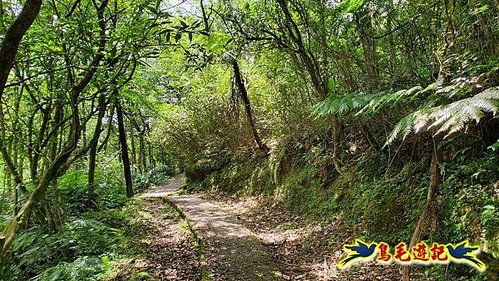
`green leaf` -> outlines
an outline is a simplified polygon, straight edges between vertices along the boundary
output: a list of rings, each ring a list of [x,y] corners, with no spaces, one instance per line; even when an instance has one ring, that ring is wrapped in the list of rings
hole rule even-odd
[[[343,9],[344,13],[351,13],[357,11],[365,2],[365,0],[346,0],[342,2],[341,3],[339,6],[340,9]]]
[[[323,101],[315,105],[312,109],[312,115],[319,117],[323,117],[335,115],[341,115],[351,113],[356,110],[358,110],[365,106],[377,96],[373,94],[365,95],[367,94],[358,94],[356,95],[347,94],[343,95],[331,95]]]
[[[488,149],[490,149],[494,151],[495,151],[499,150],[499,138],[496,143],[488,147]]]
[[[420,133],[428,131],[432,131],[433,135],[445,134],[444,139],[455,133],[464,129],[468,123],[472,121],[479,122],[488,112],[495,116],[499,110],[499,87],[492,87],[472,97],[459,100],[449,104],[426,109],[419,110],[412,113],[400,120],[394,128],[387,139],[385,146],[398,138],[405,139],[411,132]]]

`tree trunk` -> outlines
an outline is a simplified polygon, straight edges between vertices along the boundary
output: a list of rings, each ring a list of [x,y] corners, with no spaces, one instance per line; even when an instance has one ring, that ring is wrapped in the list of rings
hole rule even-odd
[[[408,249],[412,249],[421,239],[428,228],[430,224],[431,220],[435,215],[437,207],[437,198],[439,187],[441,183],[440,169],[439,164],[439,153],[438,142],[433,138],[433,150],[430,167],[430,184],[427,193],[427,199],[426,204],[421,214],[417,223],[410,242]],[[405,265],[402,269],[402,281],[410,281],[410,267]]]
[[[133,195],[132,182],[130,166],[130,162],[128,152],[128,148],[126,138],[126,134],[124,125],[123,114],[120,102],[116,99],[116,108],[118,123],[119,136],[121,151],[121,156],[122,160],[125,179],[126,187],[126,193],[128,197],[132,197]]]
[[[140,142],[139,146],[140,160],[141,171],[142,173],[146,173],[147,166],[146,162],[146,158],[145,139],[144,135],[145,133],[145,129],[143,129],[140,133]]]
[[[151,142],[148,141],[149,160],[149,164],[152,169],[156,168],[156,162],[155,157],[154,159],[153,148]]]
[[[378,86],[378,73],[376,57],[376,43],[373,37],[368,35],[372,29],[372,25],[371,18],[368,13],[362,12],[359,17],[360,17],[358,25],[360,29],[361,35],[361,42],[364,55],[365,63],[365,70],[368,78],[366,82],[367,89],[370,93],[374,93]]]
[[[332,120],[332,129],[331,127],[332,133],[332,140],[333,148],[332,161],[336,171],[341,175],[342,175],[341,167],[339,159],[339,155],[341,154],[341,138],[343,131],[343,127],[342,123],[339,122],[337,117],[333,115]]]
[[[25,195],[29,194],[25,186],[24,186],[22,177],[21,177],[18,169],[10,156],[9,152],[7,146],[6,148],[5,133],[6,129],[4,125],[4,120],[3,109],[0,104],[0,153],[2,156],[6,171],[7,171],[5,180],[8,185],[11,181],[11,177],[13,178],[16,186],[16,190],[18,187]]]
[[[4,39],[0,48],[0,103],[1,101],[5,86],[11,69],[12,69],[19,45],[24,35],[38,15],[42,4],[42,0],[27,0],[24,5],[22,11],[6,32]]]
[[[88,166],[88,178],[87,182],[88,192],[89,198],[93,198],[95,194],[95,177],[96,159],[97,143],[93,144],[92,143],[91,149],[90,147]]]
[[[131,164],[134,168],[134,172],[136,172],[137,162],[138,164],[137,157],[136,148],[134,135],[133,130],[130,134],[131,148],[131,155],[132,153],[131,161],[132,159]]]
[[[88,180],[87,182],[89,198],[91,202],[95,195],[95,173],[98,141],[101,133],[102,121],[104,117],[106,109],[107,108],[104,95],[99,97],[99,114],[97,118],[97,122],[95,127],[94,134],[91,140],[90,148],[89,152],[88,171]]]
[[[103,149],[104,151],[106,150],[109,138],[110,138],[111,132],[113,129],[113,125],[112,127],[113,122],[112,122],[114,115],[114,111],[115,113],[114,107],[110,107],[110,112],[108,120],[109,120],[108,125],[106,132],[106,134],[103,140],[99,146],[97,150],[97,153],[100,153]]]
[[[244,82],[236,59],[233,59],[232,63],[235,79],[237,85],[242,99],[244,103],[246,115],[256,144],[261,151],[266,154],[268,153],[268,147],[264,144],[262,142],[259,135],[255,125],[254,119],[250,102]]]
[[[62,221],[60,217],[59,205],[57,177],[55,177],[52,181],[48,192],[53,192],[42,202],[43,206],[40,210],[42,215],[44,215],[48,224],[49,230],[52,232],[59,232],[62,228]],[[60,131],[60,134],[63,135],[63,130],[62,128],[59,130],[57,126],[62,121],[63,117],[63,106],[61,102],[57,101],[53,120],[51,125],[54,131],[54,136],[51,141],[50,144],[49,158],[46,165],[49,166],[57,157],[59,147],[58,136]]]

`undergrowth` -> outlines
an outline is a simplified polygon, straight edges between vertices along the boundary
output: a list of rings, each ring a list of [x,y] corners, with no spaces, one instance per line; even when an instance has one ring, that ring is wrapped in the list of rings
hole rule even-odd
[[[111,276],[119,269],[117,265],[122,260],[138,256],[143,252],[137,245],[134,239],[143,230],[148,222],[140,215],[141,201],[137,199],[127,199],[124,192],[123,183],[118,169],[111,169],[105,174],[97,174],[99,184],[96,188],[97,197],[90,200],[86,183],[87,179],[85,171],[74,171],[63,176],[58,182],[58,189],[60,196],[63,223],[61,231],[53,233],[39,227],[33,227],[22,232],[16,239],[12,253],[12,257],[9,262],[0,266],[0,280],[7,281],[22,280],[39,281],[60,280],[69,281],[92,280],[113,280]],[[161,184],[174,172],[168,168],[157,168],[149,173],[136,177],[135,182],[138,187],[137,191],[142,191],[153,185]],[[145,280],[137,276],[138,280]]]
[[[224,168],[206,175],[204,179],[195,186],[201,189],[213,189],[233,194],[246,195],[259,195],[282,201],[291,211],[307,217],[310,221],[329,222],[340,219],[347,229],[353,230],[356,237],[372,241],[384,241],[391,244],[396,244],[402,241],[410,241],[413,230],[426,201],[426,194],[430,179],[428,169],[429,157],[423,157],[419,159],[398,159],[399,171],[391,168],[387,160],[373,157],[365,153],[360,155],[342,167],[341,174],[329,164],[326,150],[314,147],[306,151],[298,151],[286,148],[275,151],[267,158],[259,156],[237,158]],[[497,269],[499,235],[497,228],[499,221],[499,198],[497,178],[499,174],[498,154],[490,150],[478,154],[472,151],[461,151],[445,157],[452,157],[451,165],[442,160],[442,184],[437,219],[433,222],[430,230],[423,240],[445,243],[453,243],[468,240],[480,243],[483,250],[482,259],[486,260],[490,268],[488,274],[495,274]],[[451,264],[445,272],[439,267],[425,268],[425,275],[436,278],[453,276],[456,280],[488,280],[487,275],[479,274],[466,266]]]

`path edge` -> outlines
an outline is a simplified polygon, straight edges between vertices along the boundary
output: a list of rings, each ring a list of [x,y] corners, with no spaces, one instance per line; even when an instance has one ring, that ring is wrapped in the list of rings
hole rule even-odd
[[[166,195],[165,197],[161,197],[162,201],[166,204],[170,205],[177,213],[179,217],[186,221],[189,230],[198,245],[198,253],[199,251],[198,261],[200,265],[200,270],[198,275],[198,280],[205,281],[211,281],[214,279],[210,278],[210,271],[207,266],[204,255],[205,255],[205,251],[206,247],[203,241],[197,233],[196,228],[183,210],[179,207],[171,200]]]

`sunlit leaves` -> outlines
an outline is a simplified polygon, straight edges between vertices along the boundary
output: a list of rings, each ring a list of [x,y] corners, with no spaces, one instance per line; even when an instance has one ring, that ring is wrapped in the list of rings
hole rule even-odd
[[[389,144],[398,138],[405,139],[410,133],[420,133],[425,131],[429,131],[434,135],[442,135],[446,138],[453,134],[464,129],[468,123],[473,121],[477,123],[489,112],[495,117],[499,109],[499,87],[494,87],[486,90],[472,97],[459,100],[449,104],[426,109],[422,109],[408,115],[398,122],[389,136],[386,143]]]
[[[335,115],[340,115],[353,112],[358,110],[364,107],[371,102],[380,95],[373,95],[361,94],[359,95],[344,95],[338,96],[332,95],[323,101],[315,105],[312,110],[312,115],[319,117],[323,117]]]
[[[346,0],[342,2],[341,2],[339,6],[339,8],[344,10],[345,13],[351,13],[356,11],[364,4],[365,0]]]
[[[396,106],[405,101],[405,103],[416,100],[425,91],[420,86],[416,86],[407,90],[401,90],[393,93],[363,94],[355,94],[331,95],[323,101],[313,106],[312,114],[318,117],[323,117],[335,115],[340,115],[348,113],[352,113],[358,115],[372,113],[376,113],[383,109]]]

